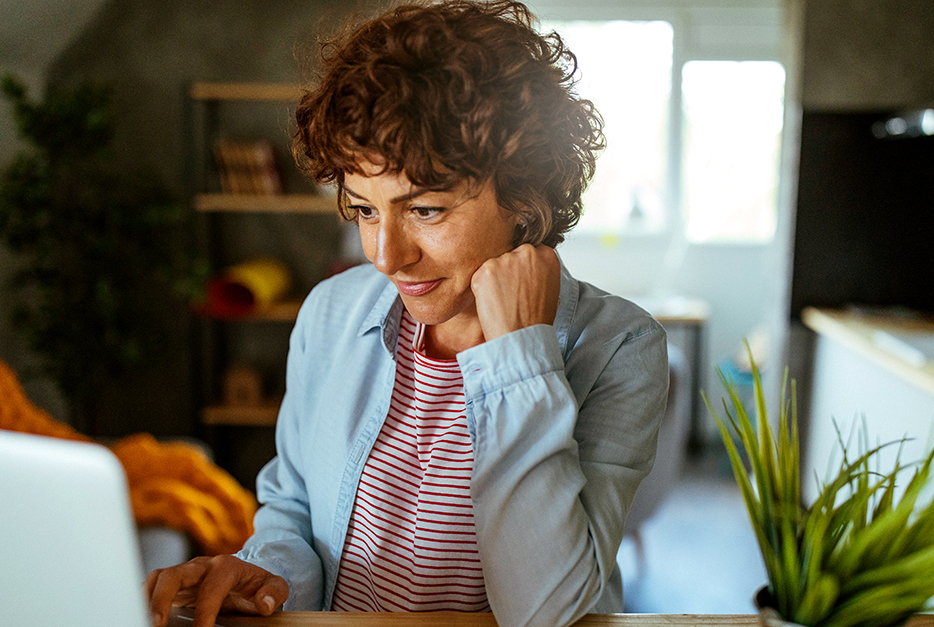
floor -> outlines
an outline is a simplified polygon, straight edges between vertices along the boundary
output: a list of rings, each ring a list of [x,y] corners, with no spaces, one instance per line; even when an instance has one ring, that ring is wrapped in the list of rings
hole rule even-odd
[[[679,485],[642,528],[644,560],[639,561],[633,540],[626,537],[618,555],[624,582],[625,609],[629,613],[688,613],[743,614],[755,612],[752,596],[766,581],[765,571],[743,501],[725,460],[707,459],[692,464]]]

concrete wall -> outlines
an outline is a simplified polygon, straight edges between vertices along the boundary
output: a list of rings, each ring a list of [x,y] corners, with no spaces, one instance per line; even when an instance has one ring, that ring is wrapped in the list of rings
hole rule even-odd
[[[119,116],[120,132],[118,147],[125,162],[153,166],[180,194],[185,191],[183,171],[186,141],[183,135],[185,94],[189,82],[305,82],[312,74],[318,29],[328,29],[350,14],[353,3],[325,0],[297,3],[292,0],[235,0],[221,4],[207,0],[154,2],[147,0],[110,0],[77,40],[50,66],[50,81],[67,82],[86,77],[114,85],[114,106]]]
[[[142,168],[165,183],[180,201],[185,201],[188,192],[184,168],[188,139],[184,136],[187,87],[191,81],[304,82],[313,69],[318,30],[330,30],[347,17],[354,4],[327,0],[311,2],[236,0],[232,2],[186,1],[111,0],[103,5],[84,28],[45,69],[25,77],[37,95],[46,82],[68,85],[88,80],[112,85],[117,130],[116,149],[118,158],[128,169]],[[154,375],[118,382],[102,401],[101,429],[107,434],[116,435],[144,430],[159,434],[192,433],[195,429],[192,419],[191,356],[188,352]],[[2,315],[0,326],[0,357],[20,371],[37,363]],[[54,385],[40,379],[27,384],[29,396],[62,420],[70,419],[66,406],[56,394]],[[319,238],[335,239],[335,220],[324,224],[307,225],[305,246],[313,251],[306,255],[319,265],[330,244],[317,246]],[[277,227],[275,220],[265,231],[249,224],[240,229],[241,233],[279,236],[281,247],[294,250],[299,233]],[[6,139],[13,133],[5,114],[0,129],[0,163],[7,163],[17,147]],[[0,250],[0,280],[5,280],[17,262],[6,250]],[[287,142],[286,124],[281,116],[273,119],[271,128],[261,129]],[[175,326],[182,343],[188,343],[189,327],[181,318]]]
[[[931,36],[934,26],[934,3],[923,0],[843,0],[832,2],[811,0],[806,3],[803,75],[803,104],[808,109],[844,111],[860,111],[934,105],[934,59]]]

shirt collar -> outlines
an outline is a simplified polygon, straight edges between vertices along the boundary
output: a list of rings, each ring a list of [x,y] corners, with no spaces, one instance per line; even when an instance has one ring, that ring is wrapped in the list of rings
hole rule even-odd
[[[559,293],[559,303],[554,326],[561,351],[566,361],[569,355],[568,341],[571,323],[577,311],[579,294],[579,283],[569,272],[561,259],[559,254],[559,260],[561,264],[561,283]]]
[[[397,289],[389,280],[385,279],[385,286],[371,310],[364,320],[358,332],[359,337],[376,328],[382,328],[382,341],[389,354],[394,355],[402,313],[404,306]]]

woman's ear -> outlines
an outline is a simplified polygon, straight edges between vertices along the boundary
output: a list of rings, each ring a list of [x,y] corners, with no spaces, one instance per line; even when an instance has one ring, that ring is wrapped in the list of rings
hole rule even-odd
[[[517,247],[528,242],[528,226],[525,217],[520,214],[514,214],[516,219],[513,238],[513,243],[514,247]]]
[[[508,219],[514,222],[513,243],[514,248],[526,243],[533,244],[541,243],[535,241],[534,224],[537,218],[537,213],[532,207],[524,203],[512,203],[508,205],[501,205],[502,210],[509,212]]]

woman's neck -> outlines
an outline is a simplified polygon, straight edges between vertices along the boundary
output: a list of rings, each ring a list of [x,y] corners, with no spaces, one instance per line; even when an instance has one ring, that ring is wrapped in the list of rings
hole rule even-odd
[[[425,355],[434,359],[455,359],[457,353],[483,343],[485,340],[480,323],[478,318],[468,319],[460,319],[456,317],[438,325],[425,326]]]

